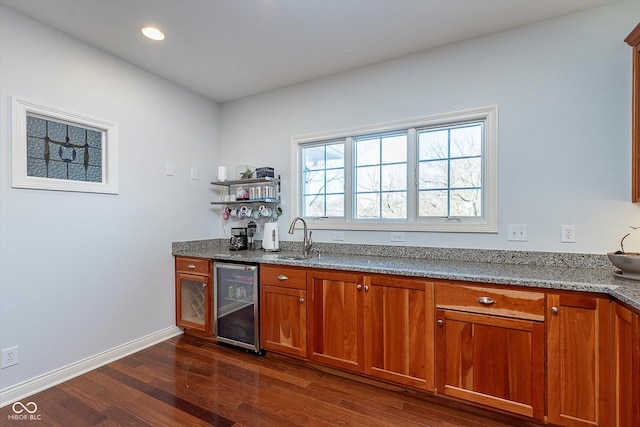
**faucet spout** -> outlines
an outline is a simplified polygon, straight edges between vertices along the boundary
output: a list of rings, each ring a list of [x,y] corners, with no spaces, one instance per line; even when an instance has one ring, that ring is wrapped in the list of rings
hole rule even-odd
[[[313,244],[311,236],[312,232],[308,230],[306,221],[302,217],[297,217],[292,220],[288,233],[293,234],[294,233],[295,225],[300,220],[303,224],[303,255],[308,256]]]

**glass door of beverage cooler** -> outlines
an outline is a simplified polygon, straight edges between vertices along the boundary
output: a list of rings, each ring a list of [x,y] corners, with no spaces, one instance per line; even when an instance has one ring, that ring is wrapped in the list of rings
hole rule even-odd
[[[214,288],[215,292],[214,317],[214,329],[219,342],[230,344],[258,352],[260,351],[259,345],[258,284],[258,265],[251,265],[214,262]]]

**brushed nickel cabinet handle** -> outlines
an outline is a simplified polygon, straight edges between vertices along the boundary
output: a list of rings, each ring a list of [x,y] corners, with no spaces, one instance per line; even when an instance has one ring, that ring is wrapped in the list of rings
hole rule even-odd
[[[437,325],[439,326],[443,326],[444,323],[443,320],[439,319],[438,321],[437,319]]]
[[[193,264],[188,264],[188,268],[190,269],[194,269],[197,267]]]
[[[299,301],[301,304],[304,303],[304,298],[300,298]]]
[[[202,283],[202,287],[205,288],[207,287],[207,283]]]
[[[557,307],[553,306],[551,308],[551,312],[555,314],[559,312],[557,311],[559,311]]]
[[[364,290],[367,291],[369,290],[369,286],[365,285]]]
[[[288,277],[285,275],[281,275],[283,274],[279,275],[278,274],[277,279],[280,281],[284,281],[288,280]]]
[[[357,290],[361,290],[362,288],[362,286],[363,285],[359,284],[356,286]]]
[[[493,299],[489,297],[483,296],[485,297],[480,297],[476,299],[477,302],[481,304],[487,305],[491,305],[496,303],[496,300]]]

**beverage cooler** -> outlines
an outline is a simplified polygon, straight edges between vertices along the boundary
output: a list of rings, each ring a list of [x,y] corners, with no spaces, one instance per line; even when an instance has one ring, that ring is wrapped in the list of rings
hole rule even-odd
[[[229,344],[260,353],[259,337],[258,288],[258,265],[214,262],[214,330],[219,342]]]

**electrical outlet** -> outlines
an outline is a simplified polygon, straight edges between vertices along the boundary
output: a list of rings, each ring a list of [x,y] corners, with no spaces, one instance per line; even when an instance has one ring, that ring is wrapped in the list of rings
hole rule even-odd
[[[345,237],[344,232],[342,231],[334,231],[332,234],[332,240],[335,241],[344,241]]]
[[[166,163],[165,172],[167,176],[172,176],[174,175],[174,171],[173,166],[171,163]]]
[[[390,241],[393,242],[404,242],[405,238],[404,233],[402,232],[393,232],[391,235]]]
[[[561,228],[561,242],[564,243],[575,243],[576,241],[576,236],[575,225],[562,225]]]
[[[1,368],[4,368],[18,364],[18,347],[16,346],[1,351],[1,356],[2,360],[1,363]]]
[[[528,234],[527,225],[508,225],[508,241],[528,241]]]

